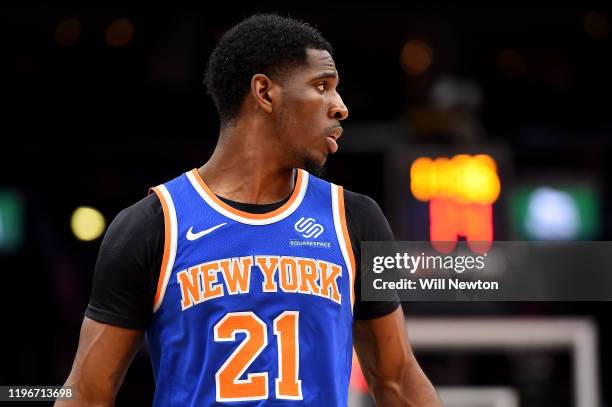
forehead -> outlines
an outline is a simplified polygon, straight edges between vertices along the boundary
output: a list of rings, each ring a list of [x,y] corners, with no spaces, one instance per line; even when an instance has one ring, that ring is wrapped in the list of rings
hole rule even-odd
[[[312,49],[308,48],[307,51],[307,55],[306,64],[299,66],[293,75],[295,79],[304,80],[308,80],[322,75],[329,76],[336,76],[338,75],[335,63],[328,51],[322,50]]]
[[[328,51],[324,50],[311,49],[307,49],[307,59],[308,65],[310,69],[319,70],[331,70],[336,71],[335,63]]]

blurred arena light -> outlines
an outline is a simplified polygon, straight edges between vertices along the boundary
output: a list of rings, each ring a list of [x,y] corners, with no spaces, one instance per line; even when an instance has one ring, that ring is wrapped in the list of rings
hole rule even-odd
[[[599,40],[606,39],[609,34],[609,25],[607,17],[603,13],[591,11],[584,16],[583,22],[583,26],[588,35],[594,39]]]
[[[12,190],[0,190],[0,253],[12,253],[18,250],[22,245],[24,229],[23,221],[24,205],[22,200],[20,194]]]
[[[122,47],[128,45],[132,40],[134,36],[134,28],[132,23],[128,18],[124,18],[114,20],[107,28],[105,35],[106,42],[109,46],[116,47]]]
[[[81,26],[80,22],[77,18],[73,17],[69,17],[63,19],[57,24],[55,32],[55,40],[58,45],[63,46],[69,46],[74,44],[78,42],[81,34]]]
[[[514,188],[510,196],[510,213],[512,221],[519,238],[538,240],[573,240],[596,239],[601,223],[599,212],[599,195],[597,189],[587,182],[579,183],[555,183],[528,186],[524,185]]]
[[[404,45],[401,51],[400,58],[400,64],[405,72],[411,75],[419,75],[427,71],[433,62],[433,52],[430,46],[424,42],[419,40],[409,40]]]
[[[518,51],[511,49],[504,49],[498,53],[497,59],[497,63],[498,67],[502,72],[505,75],[511,78],[517,78],[525,75],[526,71],[526,62],[522,55]]]
[[[489,155],[483,154],[472,156],[465,154],[460,154],[449,159],[445,157],[440,157],[433,160],[428,157],[418,157],[411,166],[411,190],[415,198],[421,201],[428,201],[437,197],[451,198],[460,203],[493,204],[497,199],[500,192],[500,181],[496,173],[497,167],[495,161]]]
[[[476,81],[468,79],[464,79],[446,75],[437,79],[434,83],[431,90],[430,97],[433,105],[439,108],[446,109],[459,107],[467,109],[478,110],[481,106],[484,98],[482,89]]]
[[[104,216],[95,208],[84,206],[76,208],[71,217],[71,229],[76,238],[83,241],[89,241],[94,240],[100,237],[104,231],[106,226],[106,222]]]
[[[541,187],[533,191],[528,198],[528,205],[526,221],[526,226],[530,235],[538,239],[547,240],[566,240],[575,236],[580,224],[579,210],[576,203],[568,192],[556,190],[548,187]]]
[[[413,196],[420,201],[429,202],[430,241],[439,252],[451,252],[459,237],[465,237],[470,248],[475,252],[483,252],[489,249],[493,240],[493,203],[499,198],[501,183],[497,173],[497,165],[491,156],[484,154],[474,155],[460,154],[450,158],[440,157],[433,160],[428,157],[419,157],[412,164],[410,170],[410,186]],[[448,242],[455,242],[449,246]]]

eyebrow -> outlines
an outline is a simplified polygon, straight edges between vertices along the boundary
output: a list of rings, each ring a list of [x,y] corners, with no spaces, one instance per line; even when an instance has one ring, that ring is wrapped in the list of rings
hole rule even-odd
[[[312,79],[313,81],[316,80],[329,78],[333,78],[337,80],[339,83],[339,76],[337,72],[338,71],[326,71],[319,74]]]

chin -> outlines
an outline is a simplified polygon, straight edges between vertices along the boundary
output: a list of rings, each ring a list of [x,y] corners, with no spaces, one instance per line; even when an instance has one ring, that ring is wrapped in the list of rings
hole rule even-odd
[[[305,158],[303,162],[302,168],[304,169],[313,175],[320,177],[323,175],[326,169],[325,164],[326,166],[326,155],[321,159]]]

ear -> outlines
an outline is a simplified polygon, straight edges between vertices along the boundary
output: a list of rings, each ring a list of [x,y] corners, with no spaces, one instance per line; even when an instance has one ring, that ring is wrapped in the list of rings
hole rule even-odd
[[[255,74],[251,80],[251,94],[255,101],[256,105],[264,111],[270,113],[272,112],[273,104],[278,93],[276,88],[277,86],[269,77],[264,74]]]

